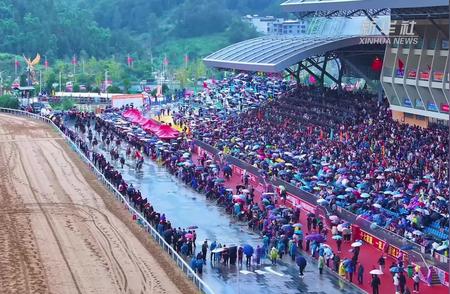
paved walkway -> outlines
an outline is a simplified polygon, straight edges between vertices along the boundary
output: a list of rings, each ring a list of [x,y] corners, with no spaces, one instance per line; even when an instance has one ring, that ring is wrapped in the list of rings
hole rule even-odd
[[[372,289],[370,285],[371,279],[371,275],[368,273],[373,269],[378,268],[377,261],[383,253],[370,245],[366,244],[362,246],[358,261],[362,263],[365,270],[363,277],[363,284],[357,286],[367,292],[372,294]],[[392,275],[387,269],[385,274],[380,276],[381,282],[380,293],[385,294],[395,294],[395,288],[393,284]],[[433,286],[429,286],[424,283],[420,283],[420,293],[446,294],[449,293],[449,288],[442,285]],[[352,256],[350,243],[343,243],[341,247],[342,252],[339,255],[341,260],[346,257],[351,258]],[[225,182],[226,186],[234,189],[236,185],[241,183],[241,179],[239,175],[233,174],[233,176],[229,181]],[[303,225],[305,231],[307,227],[307,212],[302,211],[300,218],[300,221]],[[337,252],[337,245],[333,239],[326,243],[331,246],[334,252]],[[388,268],[392,263],[396,261],[393,257],[386,257],[386,268]],[[413,284],[412,279],[407,278],[407,286],[412,294]],[[255,197],[256,201],[259,201],[261,195],[261,191],[256,190]],[[355,271],[353,278],[353,282],[357,283],[357,276]],[[196,164],[198,158],[195,154],[193,159]],[[331,261],[329,265],[333,265]]]

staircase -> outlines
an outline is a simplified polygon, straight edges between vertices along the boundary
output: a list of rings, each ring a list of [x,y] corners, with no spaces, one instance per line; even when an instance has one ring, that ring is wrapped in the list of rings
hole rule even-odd
[[[420,277],[421,280],[428,284],[427,275],[428,277],[428,269],[426,264],[422,262],[416,262],[415,264],[419,265],[420,267],[421,268],[419,273]],[[429,285],[431,286],[436,285],[441,285],[441,280],[440,282],[439,276],[434,268],[432,268],[431,271],[431,281]]]
[[[441,282],[437,273],[434,269],[432,269],[432,273],[431,286],[436,285],[441,285]]]

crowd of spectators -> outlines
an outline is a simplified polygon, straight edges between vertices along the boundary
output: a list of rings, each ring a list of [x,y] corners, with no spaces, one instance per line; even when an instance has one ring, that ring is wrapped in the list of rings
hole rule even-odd
[[[448,181],[447,176],[448,128],[440,125],[431,125],[426,129],[394,121],[386,103],[364,92],[353,93],[312,87],[300,87],[283,93],[278,99],[267,99],[261,107],[243,109],[239,116],[222,115],[219,108],[206,108],[196,112],[183,109],[174,116],[189,126],[194,137],[212,145],[223,152],[241,159],[258,168],[269,177],[278,177],[304,190],[314,193],[331,207],[341,206],[371,222],[395,232],[429,248],[441,248],[440,253],[447,251],[438,243],[446,239],[448,228]],[[241,89],[234,84],[234,93],[241,93],[246,86],[245,82]],[[224,84],[215,91],[220,92],[230,84]]]

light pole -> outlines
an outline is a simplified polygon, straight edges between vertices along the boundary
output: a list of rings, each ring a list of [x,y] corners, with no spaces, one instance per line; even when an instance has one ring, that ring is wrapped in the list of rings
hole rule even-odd
[[[0,95],[3,95],[3,79],[2,75],[3,71],[1,71],[0,74]]]
[[[42,70],[39,70],[39,95],[42,95]]]
[[[108,79],[108,70],[105,70],[105,86],[106,100],[108,103],[108,81],[107,83]]]
[[[62,78],[62,74],[60,70],[59,75],[59,91],[61,94],[61,88]]]

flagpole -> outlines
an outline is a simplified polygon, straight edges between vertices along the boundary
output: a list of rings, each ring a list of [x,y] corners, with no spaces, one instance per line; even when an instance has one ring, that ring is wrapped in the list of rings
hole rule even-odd
[[[17,58],[15,55],[14,67],[15,65],[15,77],[17,77]]]

